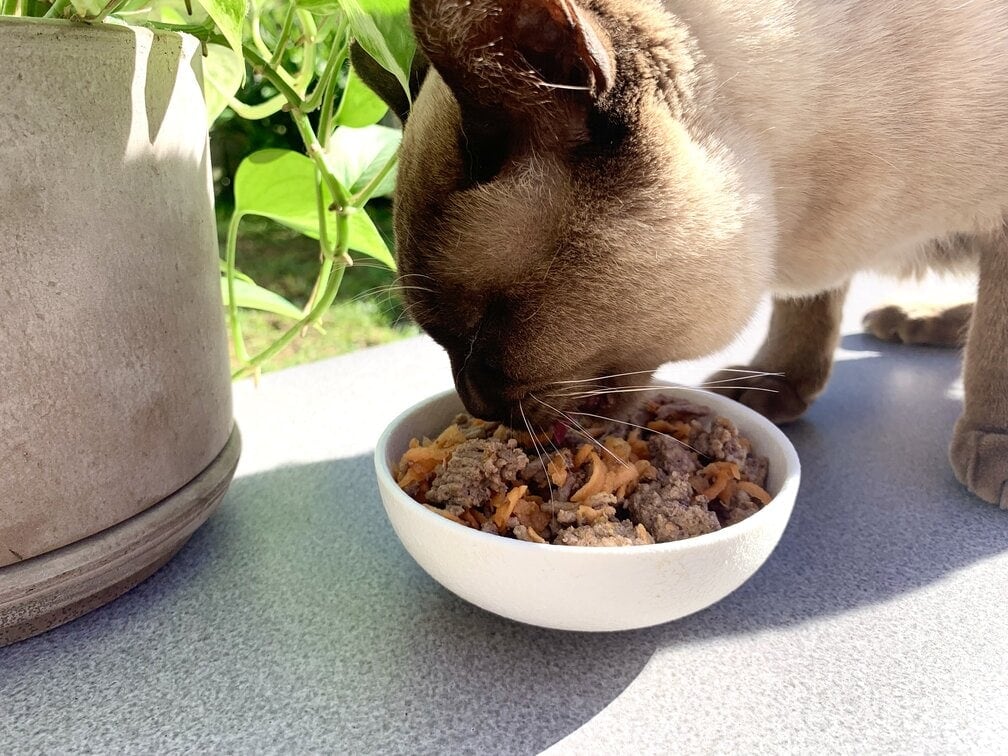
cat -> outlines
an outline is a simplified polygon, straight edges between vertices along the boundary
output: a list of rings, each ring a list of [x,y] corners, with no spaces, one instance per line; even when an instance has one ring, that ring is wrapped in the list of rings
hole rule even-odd
[[[859,271],[980,270],[977,303],[921,316],[896,307],[869,313],[866,328],[882,338],[957,345],[966,331],[964,410],[953,431],[950,459],[958,479],[983,500],[1008,508],[1008,148],[1008,5],[998,0],[575,0],[412,0],[411,17],[418,45],[412,104],[393,78],[355,49],[354,65],[405,122],[394,211],[398,261],[408,311],[449,352],[458,391],[470,413],[512,421],[520,411],[542,428],[573,402],[555,387],[580,379],[619,389],[665,362],[701,357],[728,345],[768,292],[774,300],[770,331],[751,368],[784,375],[759,377],[753,385],[775,391],[731,390],[733,397],[781,423],[797,418],[823,389],[829,377],[848,280]]]

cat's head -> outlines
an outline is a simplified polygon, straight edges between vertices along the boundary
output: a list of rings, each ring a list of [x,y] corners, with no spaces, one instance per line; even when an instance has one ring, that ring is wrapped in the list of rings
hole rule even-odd
[[[515,422],[521,411],[542,426],[555,419],[545,405],[568,410],[578,401],[576,380],[651,370],[666,361],[697,357],[727,344],[753,311],[769,274],[765,248],[753,238],[752,211],[737,162],[718,141],[691,122],[697,60],[682,29],[650,0],[412,0],[411,14],[421,56],[431,64],[407,117],[394,207],[398,263],[410,315],[449,352],[458,390],[472,414]],[[604,379],[608,387],[642,382],[644,375]]]

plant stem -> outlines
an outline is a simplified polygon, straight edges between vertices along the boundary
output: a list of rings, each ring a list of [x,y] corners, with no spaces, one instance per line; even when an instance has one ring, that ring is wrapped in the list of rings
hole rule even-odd
[[[292,1],[288,7],[277,43],[272,57],[269,62],[270,67],[276,67],[279,65],[291,33],[296,9],[296,6]]]
[[[348,207],[350,198],[348,192],[338,181],[328,163],[328,158],[323,147],[319,142],[306,115],[299,110],[291,110],[291,116],[306,147],[307,154],[316,164],[322,176],[323,180],[333,197],[337,206],[335,210],[341,210]]]
[[[230,330],[237,360],[242,363],[248,363],[249,357],[245,346],[238,315],[238,308],[235,289],[236,271],[236,251],[238,230],[242,215],[236,212],[232,216],[228,229],[226,248],[226,278],[229,296],[228,309]]]
[[[269,347],[247,361],[246,365],[234,373],[233,377],[238,378],[254,373],[264,363],[280,352],[299,335],[304,327],[309,326],[329,310],[335,300],[346,268],[345,264],[340,262],[326,285],[324,293],[309,313],[280,337]],[[347,252],[349,237],[348,216],[338,214],[336,219],[338,244],[336,252],[339,257]]]
[[[254,105],[249,105],[240,101],[233,97],[228,98],[228,104],[235,113],[242,118],[248,120],[259,120],[267,117],[281,110],[287,99],[282,94],[278,94],[264,102]]]
[[[323,94],[319,119],[319,126],[318,130],[322,137],[323,146],[327,146],[333,130],[332,122],[335,115],[335,93],[337,82],[337,76],[334,74],[328,82]],[[342,67],[343,59],[341,55],[339,66]]]
[[[261,32],[261,20],[258,3],[252,3],[251,28],[251,36],[255,46],[264,59],[271,59],[273,55],[263,40]]]
[[[350,198],[350,204],[355,207],[362,207],[370,199],[372,194],[379,186],[396,164],[398,160],[398,149],[389,159],[378,173],[358,192]]]
[[[96,17],[87,20],[96,23],[103,21],[108,15],[115,12],[120,8],[125,5],[128,0],[109,0]]]
[[[316,168],[316,183],[315,187],[316,201],[316,208],[319,224],[319,237],[321,266],[309,298],[303,310],[304,314],[310,313],[320,293],[325,289],[331,274],[333,262],[333,252],[328,233],[328,209],[325,204],[324,195],[322,189],[320,172]],[[302,329],[302,337],[307,332],[307,326]]]
[[[56,0],[53,4],[43,16],[45,18],[62,18],[66,8],[69,4],[69,0]]]
[[[339,27],[334,35],[334,41],[330,50],[324,69],[314,90],[306,99],[303,109],[307,112],[311,112],[318,108],[325,94],[329,89],[341,69],[348,52],[348,46],[343,38],[346,30],[345,20],[341,19]]]
[[[242,46],[244,56],[251,66],[273,85],[285,97],[292,108],[298,108],[302,103],[302,98],[280,75],[277,69],[272,68],[267,61],[254,49],[247,44]]]
[[[17,8],[18,0],[3,0],[2,7],[0,7],[0,15],[10,16],[15,14]]]
[[[303,101],[312,80],[315,76],[316,44],[314,37],[316,29],[310,13],[299,12],[298,17],[301,23],[303,32],[302,39],[303,51],[301,65],[293,80],[294,87],[299,93]]]

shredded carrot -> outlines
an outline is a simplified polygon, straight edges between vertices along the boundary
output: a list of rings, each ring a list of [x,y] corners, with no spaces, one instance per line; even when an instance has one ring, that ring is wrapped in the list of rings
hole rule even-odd
[[[629,440],[628,442],[634,455],[641,459],[650,459],[650,450],[646,442],[638,438]]]
[[[717,498],[725,505],[729,504],[738,487],[738,482],[730,478],[723,490],[719,493]]]
[[[745,492],[765,505],[771,501],[772,497],[766,490],[756,484],[749,481],[740,481],[736,484],[738,489]]]
[[[571,501],[578,503],[585,500],[591,496],[604,490],[606,480],[606,476],[608,471],[605,465],[594,451],[590,451],[588,457],[592,464],[592,472],[587,482],[571,496]]]
[[[659,432],[671,435],[682,442],[688,440],[690,433],[690,427],[687,423],[679,421],[673,423],[665,420],[657,420],[647,423],[648,429]]]
[[[554,485],[563,486],[567,479],[568,473],[565,459],[562,454],[557,453],[550,461],[547,465],[547,469],[550,479]]]
[[[731,479],[730,474],[726,470],[718,472],[712,484],[705,490],[700,493],[709,500],[716,498],[725,488]]]
[[[593,449],[592,445],[588,444],[583,444],[577,449],[573,460],[575,468],[579,468],[585,462],[589,459],[589,455],[592,453]]]
[[[546,542],[534,528],[530,526],[526,525],[526,530],[532,542],[545,544]]]
[[[733,462],[723,461],[716,461],[709,464],[699,472],[704,475],[710,475],[725,472],[737,481],[741,478],[740,471],[737,464]]]
[[[447,448],[455,446],[465,441],[465,437],[458,425],[453,424],[444,429],[435,440],[434,445],[441,448]]]
[[[423,480],[423,477],[417,474],[415,470],[409,469],[403,475],[399,477],[398,481],[397,481],[400,487],[405,489],[406,487]]]
[[[695,484],[700,481],[690,480],[696,490],[709,500],[719,497],[731,481],[740,479],[740,473],[738,467],[734,462],[718,461],[708,465],[700,471],[699,476],[708,478],[708,485],[703,490]],[[713,476],[713,481],[709,480]]]
[[[613,492],[620,488],[628,485],[633,482],[636,482],[640,474],[636,466],[627,464],[629,465],[617,467],[608,474],[605,487],[608,492]]]
[[[552,520],[552,515],[548,512],[542,511],[541,506],[542,501],[539,497],[532,496],[520,498],[516,503],[513,512],[513,516],[517,517],[520,522],[527,527],[534,528],[537,530],[545,530],[549,525]]]
[[[632,450],[630,444],[624,439],[614,436],[608,436],[603,439],[603,446],[623,462],[628,462],[630,454]]]
[[[528,485],[522,485],[511,489],[503,498],[502,502],[494,505],[495,496],[492,502],[495,508],[495,512],[492,519],[500,532],[504,530],[508,520],[511,516],[519,499],[523,497],[528,489]]]

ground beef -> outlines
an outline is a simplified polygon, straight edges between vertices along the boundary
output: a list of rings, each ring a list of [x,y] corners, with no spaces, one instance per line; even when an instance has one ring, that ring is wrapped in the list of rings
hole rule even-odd
[[[668,475],[678,475],[685,477],[697,471],[699,466],[695,455],[679,441],[669,436],[655,434],[647,442],[651,457],[651,463],[655,468]]]
[[[700,496],[694,496],[690,484],[684,477],[670,476],[665,483],[643,483],[627,499],[626,508],[632,519],[642,524],[659,543],[678,540],[718,530],[721,526],[717,515],[708,509],[706,499]]]
[[[746,459],[741,468],[741,475],[743,479],[765,488],[768,471],[768,458],[750,454]]]
[[[489,422],[476,419],[464,413],[461,413],[455,417],[453,423],[458,426],[463,436],[468,440],[485,438],[493,433],[501,424],[497,422]]]
[[[587,479],[588,475],[584,469],[568,472],[567,478],[561,486],[555,488],[554,493],[554,501],[569,501],[571,495],[583,486]]]
[[[727,461],[742,465],[748,453],[746,446],[741,442],[738,430],[732,422],[726,418],[709,415],[703,418],[694,419],[691,423],[690,446],[699,453],[712,460]]]
[[[688,421],[693,418],[707,416],[711,414],[710,408],[693,403],[687,400],[664,396],[660,396],[645,405],[655,419],[670,421]]]
[[[523,481],[533,486],[540,488],[547,488],[546,474],[543,466],[549,463],[549,456],[542,457],[530,457],[528,463],[523,470],[519,472],[519,478]]]
[[[553,544],[573,546],[616,546],[647,545],[655,542],[643,525],[635,525],[629,520],[612,521],[602,520],[592,525],[573,526],[561,530],[553,541]]]
[[[459,444],[454,450],[446,465],[436,473],[427,496],[427,502],[444,506],[457,506],[465,509],[482,506],[488,502],[494,493],[504,493],[517,481],[519,472],[528,465],[528,458],[514,440],[504,443],[495,439],[472,439]]]
[[[734,475],[765,489],[769,460],[751,452],[749,444],[730,420],[717,416],[712,409],[685,400],[660,396],[637,407],[629,417],[633,425],[596,422],[589,428],[552,428],[549,451],[534,446],[527,433],[460,415],[455,420],[457,431],[450,429],[436,439],[413,443],[399,465],[399,484],[418,500],[440,508],[445,516],[491,533],[534,542],[587,546],[613,546],[675,541],[710,532],[741,521],[763,508],[762,502],[734,485]],[[603,463],[603,477],[593,477],[597,464],[584,462],[574,470],[573,457],[586,443],[606,445],[606,452],[591,448]],[[646,427],[655,420],[673,424],[674,433],[687,440],[681,443],[657,426],[654,432]],[[589,482],[597,493],[578,503],[569,500]],[[558,485],[552,481],[561,465],[555,463],[551,476],[545,470],[562,456],[565,479]],[[411,451],[419,446],[430,446],[431,454]],[[584,435],[587,430],[597,439],[594,443]],[[727,461],[737,466],[737,471],[723,464]],[[711,502],[701,492],[710,492]],[[625,478],[628,468],[634,477]]]
[[[741,491],[737,491],[732,497],[730,501],[727,505],[718,504],[719,516],[724,526],[735,524],[756,513],[761,508],[761,504],[757,501],[753,500],[749,495]]]

